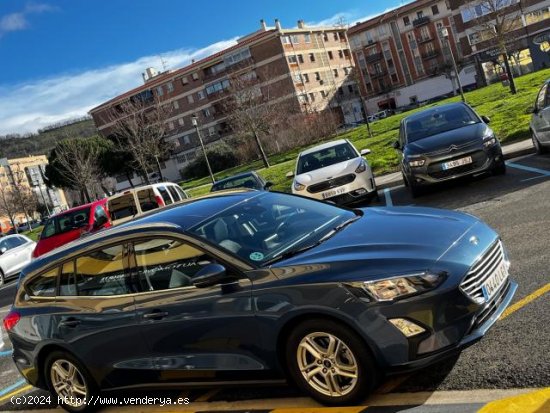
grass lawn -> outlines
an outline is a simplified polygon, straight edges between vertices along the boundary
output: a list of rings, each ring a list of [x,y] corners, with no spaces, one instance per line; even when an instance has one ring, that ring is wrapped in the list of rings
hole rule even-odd
[[[529,124],[531,116],[531,112],[537,93],[544,81],[550,77],[550,68],[515,79],[518,91],[517,95],[511,95],[508,88],[499,83],[480,89],[465,94],[467,102],[481,115],[485,115],[491,118],[491,126],[503,144],[529,138]],[[401,120],[412,113],[432,106],[455,101],[460,101],[460,97],[454,97],[442,101],[435,104],[377,121],[370,126],[373,132],[373,138],[368,137],[366,124],[330,139],[347,138],[360,150],[368,147],[372,152],[367,158],[375,174],[379,175],[397,170],[398,160],[396,151],[390,145],[397,137],[399,125]],[[300,147],[288,152],[269,156],[271,168],[263,168],[262,161],[257,161],[219,172],[215,174],[215,178],[219,179],[249,170],[255,170],[266,179],[273,182],[275,190],[290,191],[291,179],[284,177],[287,172],[293,170],[298,153],[307,147]],[[183,183],[182,187],[187,190],[190,195],[197,196],[209,192],[211,179],[207,178],[197,179]]]
[[[21,232],[21,234],[26,236],[36,242],[38,239],[38,237],[42,231],[43,227],[44,226],[39,226],[29,231],[27,231]]]

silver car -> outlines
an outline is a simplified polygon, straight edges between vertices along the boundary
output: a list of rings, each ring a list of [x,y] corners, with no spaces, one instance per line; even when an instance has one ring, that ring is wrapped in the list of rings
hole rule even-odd
[[[540,90],[537,97],[530,126],[532,139],[537,152],[540,154],[550,152],[550,79],[545,82],[545,83]]]
[[[17,276],[19,273],[27,264],[31,262],[32,257],[32,253],[36,245],[36,243],[24,235],[11,235],[1,238],[0,239],[0,286],[2,286],[7,279],[14,276]]]

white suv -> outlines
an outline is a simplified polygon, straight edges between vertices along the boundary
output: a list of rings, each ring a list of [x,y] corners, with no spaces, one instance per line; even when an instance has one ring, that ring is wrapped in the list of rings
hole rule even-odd
[[[300,153],[297,160],[295,172],[287,174],[288,178],[294,176],[292,187],[292,193],[321,200],[329,200],[343,205],[377,197],[377,192],[372,170],[363,156],[371,152],[366,148],[359,153],[355,147],[347,140],[342,139],[314,147]]]

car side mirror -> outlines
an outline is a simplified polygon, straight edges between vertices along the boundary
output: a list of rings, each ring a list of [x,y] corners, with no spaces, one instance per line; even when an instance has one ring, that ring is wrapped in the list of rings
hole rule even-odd
[[[264,186],[265,191],[266,190],[270,190],[269,189],[274,186],[274,183],[270,181],[267,181]]]
[[[481,118],[484,123],[489,124],[491,122],[490,118],[484,115],[482,115]]]
[[[539,110],[537,106],[534,106],[532,110],[533,115],[534,114],[538,114]]]
[[[392,147],[397,150],[400,150],[401,148],[399,141],[395,141],[392,143]]]
[[[226,271],[225,267],[219,264],[208,264],[203,268],[199,271],[193,279],[193,285],[198,288],[205,288],[213,286],[221,283],[225,280],[227,280]]]
[[[1,249],[0,247],[0,255],[3,255],[7,250],[7,248],[6,247],[2,247]]]
[[[292,171],[288,171],[290,172],[287,172],[285,176],[287,177],[285,178],[293,178],[294,176],[294,172]]]
[[[369,149],[364,149],[360,151],[360,155],[362,156],[367,155],[371,153],[371,150]]]
[[[108,221],[107,217],[103,216],[100,216],[94,223],[93,225],[94,229],[98,229],[103,227]]]

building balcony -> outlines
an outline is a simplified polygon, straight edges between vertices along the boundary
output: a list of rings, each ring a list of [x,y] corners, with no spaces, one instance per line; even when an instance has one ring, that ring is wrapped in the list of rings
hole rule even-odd
[[[421,54],[422,59],[426,60],[435,58],[439,56],[440,52],[436,50],[434,50]]]
[[[379,52],[377,53],[376,53],[368,55],[365,56],[365,60],[369,63],[375,62],[381,60],[383,56],[384,55],[380,52]]]
[[[413,27],[417,27],[430,23],[430,17],[428,16],[424,16],[413,20]]]
[[[378,71],[370,72],[369,75],[372,79],[375,79],[383,77],[387,75],[387,71],[383,70],[382,71]]]
[[[417,43],[420,44],[426,43],[432,41],[433,39],[433,38],[430,34],[430,36],[421,37],[417,38]]]

